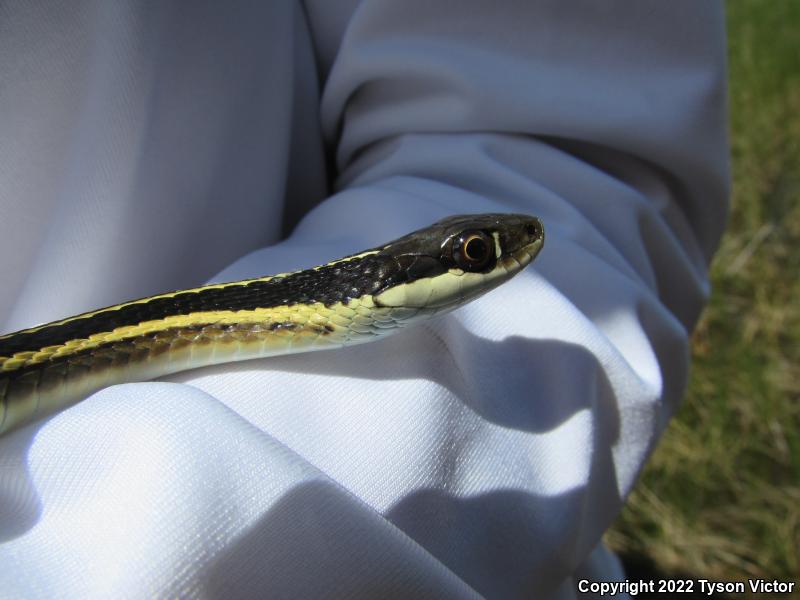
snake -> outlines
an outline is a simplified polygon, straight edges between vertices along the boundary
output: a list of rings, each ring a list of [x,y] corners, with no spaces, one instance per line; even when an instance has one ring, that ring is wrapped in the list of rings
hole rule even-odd
[[[544,245],[544,229],[539,218],[522,214],[491,213],[452,216],[380,246],[305,270],[187,289],[141,298],[0,336],[0,436],[64,409],[102,389],[115,384],[148,380],[208,365],[301,352],[337,348],[373,341],[459,307],[507,281],[534,260]]]

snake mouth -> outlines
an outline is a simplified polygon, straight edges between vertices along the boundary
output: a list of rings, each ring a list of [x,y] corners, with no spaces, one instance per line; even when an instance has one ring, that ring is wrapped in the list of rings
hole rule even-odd
[[[511,254],[515,261],[519,263],[523,268],[532,262],[537,256],[542,249],[544,244],[544,239],[543,237],[522,247]]]

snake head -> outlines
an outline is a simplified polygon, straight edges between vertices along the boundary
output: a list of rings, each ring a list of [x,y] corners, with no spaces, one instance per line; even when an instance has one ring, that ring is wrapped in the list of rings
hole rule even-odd
[[[374,302],[379,306],[433,309],[439,312],[453,309],[503,283],[518,273],[536,257],[544,244],[544,229],[539,219],[528,215],[499,213],[451,216],[385,245],[379,249],[378,256],[384,259],[392,259],[397,265],[395,272],[374,295]]]

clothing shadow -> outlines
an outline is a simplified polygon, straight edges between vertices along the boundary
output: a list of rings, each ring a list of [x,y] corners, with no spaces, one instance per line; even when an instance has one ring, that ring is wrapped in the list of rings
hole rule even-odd
[[[515,336],[496,341],[480,337],[467,330],[456,319],[444,318],[396,334],[369,344],[342,348],[334,352],[315,352],[206,367],[170,377],[170,382],[189,382],[200,373],[206,376],[252,371],[254,367],[298,374],[337,376],[355,379],[394,381],[423,379],[448,389],[460,402],[489,422],[503,427],[534,433],[543,433],[553,430],[579,412],[587,410],[604,433],[603,441],[612,445],[619,436],[619,417],[613,389],[598,359],[584,346],[553,339],[537,339]]]
[[[200,576],[199,587],[208,598],[297,597],[354,598],[466,598],[479,594],[486,597],[549,597],[578,566],[583,557],[599,542],[602,531],[587,531],[575,514],[583,514],[587,498],[585,491],[578,489],[547,498],[519,490],[502,490],[461,498],[440,490],[425,490],[411,494],[381,515],[331,481],[319,480],[296,485],[239,537],[209,563]],[[559,539],[557,548],[541,541]]]
[[[44,422],[37,422],[4,436],[0,461],[0,543],[12,540],[28,531],[40,520],[43,510],[42,502],[30,474],[28,456],[33,441]]]
[[[334,483],[322,478],[301,483],[290,490],[236,540],[228,546],[203,569],[198,586],[204,597],[215,599],[282,598],[466,598],[473,594],[444,569],[438,569],[435,561],[377,513]],[[405,592],[398,596],[398,588]]]

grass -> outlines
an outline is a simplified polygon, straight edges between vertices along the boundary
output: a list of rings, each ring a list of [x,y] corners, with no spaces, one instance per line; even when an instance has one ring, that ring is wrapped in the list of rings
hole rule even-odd
[[[712,267],[713,295],[693,337],[693,368],[687,398],[641,477],[618,522],[606,536],[607,544],[630,560],[649,563],[661,576],[678,575],[724,581],[764,578],[800,582],[800,3],[795,0],[732,0],[727,3],[731,148],[733,163],[733,207],[728,229]]]

